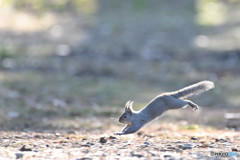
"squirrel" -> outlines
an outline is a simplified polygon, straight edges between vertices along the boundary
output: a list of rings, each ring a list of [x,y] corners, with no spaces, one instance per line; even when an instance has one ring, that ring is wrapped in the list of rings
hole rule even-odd
[[[138,111],[134,111],[132,107],[133,103],[133,101],[128,101],[125,106],[125,110],[122,114],[119,119],[119,122],[126,125],[122,130],[121,132],[117,132],[113,134],[118,135],[122,135],[134,133],[136,132],[146,124],[156,118],[163,114],[165,112],[169,110],[175,109],[184,108],[189,105],[193,110],[197,110],[198,109],[198,105],[189,100],[185,99],[191,96],[200,94],[213,88],[214,88],[214,83],[210,81],[205,80],[176,91],[172,92],[167,92],[159,95],[152,100],[142,109]]]

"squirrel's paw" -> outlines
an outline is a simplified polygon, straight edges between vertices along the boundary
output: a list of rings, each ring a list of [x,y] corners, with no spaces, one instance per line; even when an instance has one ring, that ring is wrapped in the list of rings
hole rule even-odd
[[[123,135],[125,133],[121,132],[115,132],[114,135]]]
[[[194,105],[193,107],[192,105],[192,109],[195,111],[199,109],[198,105]]]

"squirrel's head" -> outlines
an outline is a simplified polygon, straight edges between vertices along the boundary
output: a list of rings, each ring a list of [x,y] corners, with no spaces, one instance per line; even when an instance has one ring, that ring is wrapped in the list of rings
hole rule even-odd
[[[119,121],[120,123],[127,124],[131,124],[132,122],[133,112],[132,107],[133,101],[127,101],[126,106],[125,104],[125,109],[124,113],[120,116]]]

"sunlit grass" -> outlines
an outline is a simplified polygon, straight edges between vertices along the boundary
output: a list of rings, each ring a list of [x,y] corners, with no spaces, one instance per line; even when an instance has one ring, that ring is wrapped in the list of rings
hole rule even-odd
[[[2,6],[10,6],[15,9],[20,10],[26,10],[40,14],[47,11],[64,11],[69,10],[79,12],[86,14],[90,14],[95,13],[95,12],[97,9],[97,1],[95,0],[59,0],[55,1],[43,0],[20,0],[22,1],[16,0],[1,0],[0,4],[0,8]]]
[[[201,25],[211,25],[209,26],[222,24],[225,22],[226,14],[226,9],[224,3],[218,0],[199,0],[197,4],[198,12],[198,14],[196,18],[197,23]]]
[[[0,28],[8,31],[27,32],[33,32],[42,31],[48,29],[57,23],[57,19],[59,18],[57,14],[66,12],[66,11],[70,10],[73,12],[84,14],[86,16],[91,15],[96,13],[98,8],[97,0],[72,0],[74,1],[64,0],[53,1],[43,0],[44,1],[38,0],[25,0],[21,1],[15,0],[2,0],[0,3],[0,20],[5,23],[0,23]]]
[[[78,11],[82,12],[83,13],[88,15],[89,14],[95,14],[97,12],[98,8],[98,1],[96,0],[74,0],[73,2],[76,7],[77,7]]]
[[[28,12],[24,11],[18,11],[10,7],[6,6],[0,6],[0,19],[5,23],[0,23],[0,29],[8,31],[28,32],[32,32],[41,31],[46,29],[53,25],[56,21],[56,18],[50,13],[44,14],[40,16],[37,16],[33,14],[29,14]]]

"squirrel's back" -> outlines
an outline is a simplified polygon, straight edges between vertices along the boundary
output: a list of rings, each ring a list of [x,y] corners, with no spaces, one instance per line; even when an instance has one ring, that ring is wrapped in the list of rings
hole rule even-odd
[[[171,92],[168,94],[177,98],[181,98],[182,99],[187,98],[191,96],[200,94],[213,88],[214,88],[214,83],[210,81],[203,81],[199,82],[195,84],[188,86],[182,89],[178,90],[174,92]]]

